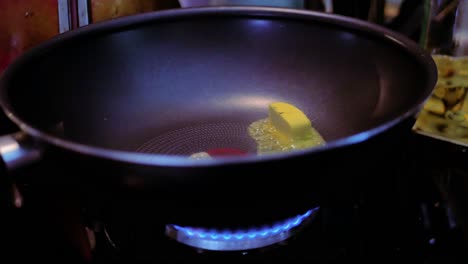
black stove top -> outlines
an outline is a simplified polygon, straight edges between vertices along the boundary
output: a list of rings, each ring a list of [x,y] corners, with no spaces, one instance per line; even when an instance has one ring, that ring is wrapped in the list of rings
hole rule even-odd
[[[124,252],[119,244],[112,240],[112,234],[103,226],[96,225],[92,245],[94,249],[90,263],[135,263],[135,261],[162,260],[228,260],[248,261],[279,260],[285,261],[298,260],[306,260],[318,263],[338,263],[342,262],[385,259],[400,263],[406,260],[415,260],[419,263],[467,263],[466,245],[460,228],[443,200],[432,199],[420,204],[410,201],[404,204],[399,204],[398,197],[392,197],[396,200],[393,205],[388,204],[360,206],[356,205],[349,208],[320,208],[316,216],[308,225],[286,241],[263,248],[243,251],[223,252],[196,249],[166,237],[164,223],[155,223],[153,230],[135,228],[130,235],[136,244],[126,245]],[[37,200],[20,209],[2,210],[3,220],[1,239],[4,243],[3,258],[11,257],[17,261],[33,259],[60,261],[64,263],[85,263],[91,259],[86,249],[88,241],[81,229],[80,211],[73,208],[66,208]]]

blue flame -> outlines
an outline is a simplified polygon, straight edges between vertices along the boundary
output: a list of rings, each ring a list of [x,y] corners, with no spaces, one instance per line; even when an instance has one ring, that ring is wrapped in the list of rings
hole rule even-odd
[[[174,228],[183,234],[189,237],[196,238],[227,241],[234,240],[246,240],[251,239],[266,238],[271,236],[276,235],[282,232],[287,232],[293,228],[298,226],[302,223],[318,208],[314,208],[301,215],[291,218],[273,225],[274,226],[266,227],[256,230],[252,230],[226,231],[208,230],[200,228],[188,227],[182,227],[177,225],[173,225]]]

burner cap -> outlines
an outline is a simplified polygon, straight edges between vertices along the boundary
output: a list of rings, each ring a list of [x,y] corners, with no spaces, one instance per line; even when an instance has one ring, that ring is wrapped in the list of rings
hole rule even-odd
[[[166,235],[171,238],[183,244],[200,249],[219,251],[241,251],[265,247],[271,245],[281,242],[289,238],[297,232],[300,228],[304,226],[313,219],[319,207],[310,210],[305,213],[265,227],[242,230],[211,230],[204,228],[188,227],[184,227],[176,225],[166,225]]]

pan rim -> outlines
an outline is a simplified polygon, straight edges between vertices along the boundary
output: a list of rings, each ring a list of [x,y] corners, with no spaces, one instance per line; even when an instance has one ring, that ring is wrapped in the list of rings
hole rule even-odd
[[[204,7],[184,8],[144,13],[95,23],[60,34],[47,41],[36,46],[25,52],[12,63],[8,67],[0,78],[0,105],[7,117],[11,120],[23,131],[30,136],[38,140],[62,149],[84,155],[99,158],[132,164],[156,166],[199,167],[207,167],[250,163],[269,162],[312,155],[361,143],[393,127],[418,112],[429,97],[437,80],[437,70],[431,55],[425,51],[414,42],[405,36],[381,26],[353,18],[327,13],[305,10],[272,7],[246,6],[219,6],[215,7]],[[235,16],[283,18],[307,21],[308,20],[316,21],[353,30],[361,31],[382,38],[406,51],[423,66],[423,70],[427,75],[426,94],[422,93],[414,105],[396,117],[372,128],[343,138],[328,142],[324,145],[309,149],[264,155],[221,157],[213,159],[201,160],[192,160],[184,156],[143,153],[98,147],[60,138],[28,124],[17,115],[9,102],[7,94],[6,79],[31,58],[50,48],[63,42],[97,33],[116,30],[121,31],[127,28],[157,21],[165,21],[174,19],[207,16]]]

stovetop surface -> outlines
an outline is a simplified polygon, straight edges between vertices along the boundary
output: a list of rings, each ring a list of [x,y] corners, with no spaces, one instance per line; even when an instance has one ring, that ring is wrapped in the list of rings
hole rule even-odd
[[[97,232],[95,237],[97,244],[94,250],[92,263],[135,263],[135,261],[162,260],[222,260],[253,261],[278,260],[283,261],[302,260],[313,261],[317,263],[340,263],[354,260],[367,261],[383,259],[400,263],[408,259],[415,263],[467,263],[466,248],[460,227],[453,223],[443,202],[434,201],[434,203],[421,204],[419,208],[414,204],[403,208],[375,208],[371,210],[358,207],[350,208],[321,209],[320,213],[308,227],[285,243],[258,250],[243,252],[222,252],[200,251],[168,239],[164,234],[164,224],[155,224],[153,230],[136,230],[134,236],[144,241],[151,240],[151,243],[137,243],[124,253],[120,251],[108,240],[104,232]],[[2,234],[1,239],[4,243],[2,258],[11,257],[17,261],[36,259],[59,261],[63,263],[86,263],[87,252],[80,250],[80,245],[87,242],[77,234],[76,212],[70,211],[57,216],[56,208],[32,204],[27,208],[6,210],[3,217]]]

